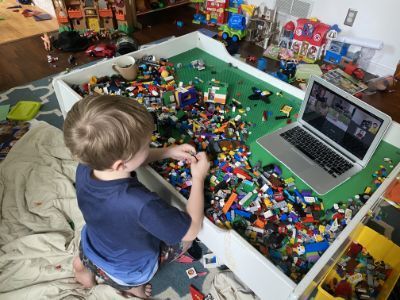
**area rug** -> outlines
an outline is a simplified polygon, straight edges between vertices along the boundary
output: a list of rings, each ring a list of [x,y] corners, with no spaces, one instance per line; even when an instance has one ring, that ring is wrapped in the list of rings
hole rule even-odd
[[[49,76],[29,83],[25,85],[15,87],[0,93],[0,105],[8,104],[12,106],[14,105],[19,101],[24,100],[40,102],[42,105],[38,114],[36,117],[37,120],[45,121],[61,129],[63,122],[62,114],[59,108],[59,106],[52,84],[52,80],[53,76]]]
[[[185,264],[176,262],[171,263],[166,267],[159,270],[151,282],[153,286],[153,299],[192,299],[189,292],[189,286],[192,284],[205,294],[208,294],[213,278],[220,271],[217,269],[205,269],[198,260],[197,262]],[[0,105],[5,104],[15,105],[18,101],[25,100],[37,101],[42,103],[40,111],[36,117],[37,120],[45,121],[62,130],[63,119],[55,93],[52,84],[53,75],[34,81],[22,86],[15,87],[0,93]],[[187,277],[186,270],[194,266],[196,272],[203,275],[190,279]],[[208,252],[204,245],[202,245],[204,252]]]

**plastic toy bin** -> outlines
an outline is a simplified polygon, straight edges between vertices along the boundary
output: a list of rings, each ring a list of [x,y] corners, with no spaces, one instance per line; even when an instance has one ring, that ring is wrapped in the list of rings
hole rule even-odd
[[[366,226],[362,226],[360,233],[355,237],[354,241],[363,246],[374,259],[376,261],[383,261],[393,269],[391,273],[385,282],[377,299],[379,300],[383,300],[387,299],[400,276],[400,247],[391,241],[389,239]],[[335,297],[330,294],[322,287],[325,282],[329,282],[334,278],[340,279],[335,270],[336,264],[334,264],[324,279],[318,287],[318,292],[314,300],[323,300],[344,299],[341,297]]]
[[[390,176],[373,195],[331,245],[301,281],[297,284],[287,276],[276,266],[251,245],[234,230],[224,230],[218,227],[206,217],[203,222],[203,227],[199,235],[199,239],[250,288],[262,299],[272,299],[276,300],[291,299],[306,299],[312,290],[316,288],[337,256],[347,245],[348,238],[356,227],[363,221],[368,212],[378,201],[392,177]],[[242,71],[251,75],[298,99],[304,99],[304,92],[297,88],[279,80],[229,55],[223,44],[198,32],[193,32],[186,35],[173,39],[127,54],[137,59],[150,54],[158,57],[169,58],[193,49],[198,48],[219,59],[236,67]],[[54,78],[53,85],[64,118],[75,102],[82,98],[69,86],[73,84],[82,84],[87,81],[93,76],[99,77],[114,74],[112,67],[117,57],[91,65]],[[160,195],[166,200],[183,209],[187,200],[153,169],[148,166],[138,171],[139,178],[147,187]],[[395,122],[384,138],[387,142],[400,148],[400,141],[398,137],[400,133],[400,125]]]

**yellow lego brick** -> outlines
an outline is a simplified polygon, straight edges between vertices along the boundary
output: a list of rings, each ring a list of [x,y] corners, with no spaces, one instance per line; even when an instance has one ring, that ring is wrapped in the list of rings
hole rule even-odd
[[[296,180],[292,177],[288,177],[290,178],[287,178],[283,181],[287,184],[294,182]]]
[[[225,222],[225,227],[229,229],[232,229],[232,226],[230,222],[228,221]]]
[[[264,203],[266,206],[268,208],[272,206],[272,203],[269,198],[265,198],[264,201]]]

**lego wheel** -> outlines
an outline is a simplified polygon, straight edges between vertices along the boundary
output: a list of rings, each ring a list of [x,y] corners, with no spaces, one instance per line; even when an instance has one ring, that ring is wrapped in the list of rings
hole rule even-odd
[[[239,37],[237,35],[233,35],[232,37],[232,41],[235,42],[239,41]]]
[[[222,37],[222,39],[227,40],[229,36],[228,35],[226,32],[223,32]]]

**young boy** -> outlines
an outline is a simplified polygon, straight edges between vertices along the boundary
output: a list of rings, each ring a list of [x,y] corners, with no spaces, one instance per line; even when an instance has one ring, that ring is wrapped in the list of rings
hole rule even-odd
[[[201,228],[204,206],[204,181],[209,169],[209,163],[204,152],[196,153],[194,147],[187,144],[159,149],[150,149],[151,134],[154,128],[152,117],[143,106],[134,101],[121,96],[100,95],[87,97],[76,103],[69,112],[64,124],[64,139],[73,156],[79,160],[76,176],[76,187],[78,203],[86,223],[82,230],[79,256],[75,257],[73,263],[76,279],[86,287],[92,287],[95,283],[95,275],[124,294],[133,295],[142,298],[151,297],[151,287],[148,283],[158,269],[161,245],[186,244],[182,251],[186,251],[190,242],[194,240]],[[137,179],[135,171],[140,166],[165,158],[188,161],[191,165],[192,181],[191,193],[186,206],[187,212],[183,212],[161,200],[159,196],[145,188]]]

